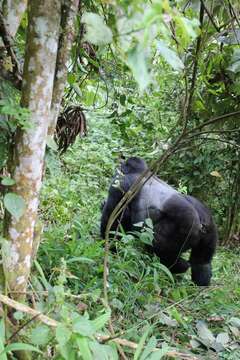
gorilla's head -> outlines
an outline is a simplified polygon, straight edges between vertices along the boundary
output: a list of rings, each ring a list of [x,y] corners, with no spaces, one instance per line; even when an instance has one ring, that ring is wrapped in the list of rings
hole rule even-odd
[[[130,157],[128,160],[124,161],[121,165],[121,171],[123,174],[140,173],[141,173],[148,169],[148,167],[144,160],[138,157]]]

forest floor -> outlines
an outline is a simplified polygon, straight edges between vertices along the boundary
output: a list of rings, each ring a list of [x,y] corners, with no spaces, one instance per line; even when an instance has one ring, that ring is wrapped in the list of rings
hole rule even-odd
[[[112,312],[112,321],[115,333],[122,333],[121,337],[138,343],[148,344],[154,335],[158,344],[194,354],[200,359],[240,359],[240,249],[227,249],[219,246],[213,261],[213,279],[210,287],[199,288],[191,284],[189,272],[182,277],[173,279],[159,262],[158,258],[146,252],[143,245],[135,237],[126,235],[116,243],[116,252],[109,254],[108,296]],[[103,272],[104,244],[99,235],[100,207],[101,201],[105,198],[110,179],[115,167],[116,157],[113,153],[113,140],[106,141],[107,135],[100,127],[89,138],[79,141],[59,160],[51,149],[48,154],[46,176],[42,192],[41,216],[44,223],[44,238],[40,248],[38,260],[39,267],[35,272],[35,284],[39,287],[40,281],[46,287],[59,284],[64,267],[64,287],[66,292],[80,296],[81,300],[69,297],[69,301],[75,303],[82,314],[86,310],[92,319],[98,316],[103,306]],[[145,359],[133,353],[133,349],[123,348],[128,359]]]

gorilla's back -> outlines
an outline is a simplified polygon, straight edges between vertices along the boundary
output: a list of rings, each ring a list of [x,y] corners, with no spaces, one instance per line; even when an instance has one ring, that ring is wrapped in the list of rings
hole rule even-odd
[[[131,208],[135,210],[132,213],[132,222],[133,224],[144,221],[147,218],[151,218],[153,221],[155,217],[159,217],[159,213],[163,210],[165,202],[175,194],[179,193],[173,188],[166,183],[155,176],[153,176],[148,180],[147,180],[131,203]]]

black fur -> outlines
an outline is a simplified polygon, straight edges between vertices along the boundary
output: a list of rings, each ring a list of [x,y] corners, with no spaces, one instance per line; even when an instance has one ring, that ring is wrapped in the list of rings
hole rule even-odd
[[[110,229],[116,231],[119,221],[126,232],[134,229],[134,224],[141,222],[148,218],[152,218],[154,229],[153,251],[160,258],[161,262],[169,268],[172,273],[184,273],[191,265],[192,277],[193,282],[200,286],[204,286],[209,285],[212,274],[211,269],[211,261],[215,251],[218,237],[216,227],[210,212],[200,201],[193,197],[181,194],[173,188],[153,175],[142,187]],[[141,158],[133,157],[121,164],[120,169],[115,175],[110,186],[108,197],[103,207],[101,222],[101,235],[104,239],[107,222],[113,210],[131,186],[147,168],[146,163]],[[189,262],[181,258],[181,254],[191,248],[191,253]]]

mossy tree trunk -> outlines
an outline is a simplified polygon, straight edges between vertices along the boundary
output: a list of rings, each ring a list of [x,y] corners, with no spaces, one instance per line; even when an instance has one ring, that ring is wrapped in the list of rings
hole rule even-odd
[[[17,292],[21,293],[25,292],[30,271],[34,231],[37,214],[39,193],[42,181],[42,174],[44,157],[48,127],[50,119],[50,112],[59,35],[61,14],[60,7],[60,2],[57,0],[29,0],[28,11],[29,20],[27,32],[27,39],[24,68],[22,90],[21,105],[31,110],[31,129],[23,132],[22,130],[17,131],[15,138],[15,142],[11,166],[12,170],[12,176],[16,183],[14,191],[24,199],[26,207],[22,216],[18,220],[12,216],[7,217],[5,233],[7,238],[2,247],[3,266],[7,288],[11,292]]]
[[[30,120],[31,128],[24,131],[19,129],[16,134],[10,167],[11,175],[16,183],[13,191],[24,199],[25,209],[21,217],[17,219],[8,213],[6,217],[4,233],[6,240],[2,246],[3,267],[7,292],[17,299],[21,299],[26,290],[34,251],[37,247],[33,240],[39,241],[39,236],[34,237],[34,232],[36,228],[37,213],[39,201],[39,194],[42,182],[44,156],[49,127],[53,130],[59,111],[67,74],[67,69],[74,32],[74,22],[78,8],[78,0],[28,0],[28,24],[21,99],[22,106],[27,108],[31,111]],[[27,2],[22,0],[22,6]],[[9,0],[8,4],[15,2]],[[15,1],[18,5],[21,1]]]
[[[60,107],[67,75],[67,63],[69,59],[74,32],[74,22],[78,8],[79,0],[29,0],[28,5],[28,26],[23,78],[21,104],[31,111],[31,129],[26,131],[18,130],[16,134],[11,164],[11,175],[15,179],[16,185],[13,191],[23,198],[26,206],[23,214],[18,220],[7,213],[5,224],[5,241],[2,247],[3,267],[7,292],[19,300],[26,290],[33,255],[38,246],[40,236],[33,236],[36,231],[36,223],[40,189],[42,181],[44,157],[48,130],[52,135]],[[11,36],[15,35],[27,2],[26,0],[7,0],[1,3],[5,14],[7,30]],[[15,25],[10,21],[15,16]]]

